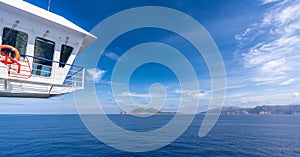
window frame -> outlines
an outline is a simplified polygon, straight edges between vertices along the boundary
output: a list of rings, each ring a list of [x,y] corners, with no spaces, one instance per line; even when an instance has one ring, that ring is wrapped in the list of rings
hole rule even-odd
[[[49,77],[51,77],[52,76],[52,72],[55,52],[56,44],[54,41],[44,38],[40,37],[35,37],[34,48],[34,57],[32,65],[32,74],[36,76]],[[46,54],[50,52],[52,54],[48,55],[50,54]],[[44,46],[42,47],[37,47],[39,46]],[[50,56],[52,57],[48,58],[46,58]],[[47,48],[48,46],[48,50]]]
[[[1,44],[4,45],[9,45],[15,47],[20,53],[20,55],[26,55],[27,51],[27,48],[29,39],[29,35],[26,33],[17,29],[7,27],[3,27],[2,32],[2,39]],[[4,38],[10,38],[10,34],[7,33],[13,33],[15,39],[11,39],[14,41],[6,42],[7,39]],[[20,39],[24,39],[23,41]],[[22,45],[17,45],[20,44]]]
[[[68,61],[74,50],[74,48],[72,46],[64,44],[61,45],[60,53],[59,66],[60,68],[64,68]],[[67,50],[70,49],[71,51],[64,52],[67,48]],[[67,55],[66,57],[62,55],[66,54]],[[65,57],[64,61],[63,58],[63,57]]]

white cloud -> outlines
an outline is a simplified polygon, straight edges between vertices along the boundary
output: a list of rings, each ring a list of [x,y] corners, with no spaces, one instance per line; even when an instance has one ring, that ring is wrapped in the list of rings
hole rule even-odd
[[[88,77],[86,79],[89,81],[94,81],[96,83],[100,82],[100,81],[105,73],[106,73],[106,71],[95,68],[91,68],[93,69],[88,69],[86,70],[88,75]]]
[[[242,55],[242,61],[247,73],[251,75],[252,81],[265,84],[268,83],[283,85],[293,84],[296,78],[300,77],[298,70],[300,66],[300,61],[299,63],[300,55],[299,51],[300,49],[300,13],[300,1],[278,1],[278,3],[274,3],[272,7],[267,10],[262,21],[253,24],[242,33],[234,37],[240,42],[240,52]],[[274,0],[262,0],[263,4],[274,2]],[[294,80],[290,79],[294,77]]]
[[[292,95],[294,98],[299,96],[299,93],[298,92],[294,92],[293,94],[292,92]]]
[[[147,98],[151,97],[148,95],[150,94],[140,94],[128,92],[122,92],[124,93],[120,94],[120,96],[133,97]]]
[[[296,81],[296,79],[294,78],[290,79],[289,79],[283,82],[282,85],[288,85]]]
[[[262,2],[262,4],[266,4],[280,1],[282,0],[261,0]]]
[[[226,98],[241,98],[250,94],[247,92],[244,93],[242,92],[238,93],[234,93],[228,94],[227,93]]]
[[[105,53],[104,55],[109,58],[113,60],[118,61],[120,58],[121,57],[116,54],[112,52],[108,52],[110,53]]]
[[[209,94],[207,92],[203,92],[195,91],[183,90],[177,89],[173,92],[176,94],[181,94],[194,97],[194,98],[207,96]]]
[[[271,73],[276,75],[285,74],[285,73],[288,69],[286,62],[286,58],[283,58],[279,59],[273,60],[263,64],[263,66],[261,68],[261,72],[264,73]]]

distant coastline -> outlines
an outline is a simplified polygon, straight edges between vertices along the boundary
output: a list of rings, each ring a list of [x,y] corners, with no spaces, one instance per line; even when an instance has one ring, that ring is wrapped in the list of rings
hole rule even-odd
[[[264,106],[257,106],[253,108],[245,108],[230,106],[232,107],[223,107],[222,112],[221,110],[221,115],[251,115],[255,114],[258,115],[272,115],[277,114],[296,115],[300,115],[300,105],[296,105],[278,106],[280,105],[276,106],[262,105]],[[200,114],[205,114],[208,112],[206,111],[202,112],[198,113]],[[214,110],[210,110],[210,113],[214,113]]]
[[[227,107],[223,107],[222,112],[221,110],[221,115],[300,115],[300,105],[289,105],[283,106],[277,105],[271,106],[273,105],[264,105],[262,106],[258,106],[251,108],[234,107],[234,106]],[[122,115],[129,115],[127,114],[136,115],[145,115],[149,114],[162,115],[170,115],[179,114],[176,112],[166,112],[157,110],[153,108],[145,108],[142,107],[134,109],[133,110],[129,112],[123,111],[119,113]],[[217,109],[213,109],[209,111],[210,115],[211,114],[217,113]],[[208,111],[204,111],[199,113],[201,115],[207,114],[209,112]]]
[[[153,108],[145,108],[141,107],[139,108],[134,109],[130,112],[123,111],[119,114],[124,115],[132,114],[135,115],[133,114],[140,115],[154,114],[161,115],[170,115],[177,114],[177,112],[165,112],[157,110]]]

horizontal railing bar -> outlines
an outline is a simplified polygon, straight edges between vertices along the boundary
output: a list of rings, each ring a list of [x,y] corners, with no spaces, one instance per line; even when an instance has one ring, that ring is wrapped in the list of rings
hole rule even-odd
[[[81,71],[83,71],[83,69],[82,67],[79,71],[78,69],[78,72],[76,72],[65,78],[67,79],[75,75]]]
[[[83,87],[84,83],[84,78],[83,73],[84,75],[84,68],[82,67],[71,64],[68,64],[51,60],[39,57],[32,56],[28,55],[23,55],[21,56],[25,59],[20,61],[22,68],[22,72],[24,73],[18,73],[18,74],[14,72],[9,74],[13,77],[22,78],[24,78],[30,76],[38,79],[39,78],[44,78],[49,75],[54,75],[51,77],[47,77],[47,80],[53,82],[60,82],[63,76],[64,78],[62,85],[67,87],[79,89]],[[32,63],[31,65],[31,69],[29,68],[25,68],[27,65],[27,63],[31,63],[26,57],[44,61],[44,62],[48,62],[61,64],[69,67],[68,73],[59,73],[61,72],[56,73],[56,71],[62,69],[61,67],[42,64],[37,62],[38,63]],[[40,89],[30,86],[29,88],[28,86],[25,88],[30,89],[35,89],[35,91],[46,91],[46,89]],[[17,69],[16,70],[17,66],[11,65],[10,69],[16,71]],[[4,66],[0,65],[0,68],[4,68],[7,66]],[[37,75],[35,75],[39,73],[43,74],[41,76]],[[32,72],[32,74],[30,75],[25,73]],[[44,82],[40,82],[38,83],[42,83]]]
[[[26,55],[23,54],[20,56],[25,57],[29,57],[30,58],[42,60],[55,63],[58,63],[63,65],[67,65],[73,67],[82,68],[84,67],[76,66],[78,65],[68,64],[61,62],[56,61],[43,58],[34,56]]]

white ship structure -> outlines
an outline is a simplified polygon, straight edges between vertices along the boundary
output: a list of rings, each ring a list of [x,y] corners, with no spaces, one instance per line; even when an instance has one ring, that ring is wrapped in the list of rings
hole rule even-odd
[[[96,40],[96,37],[68,20],[58,15],[21,0],[0,0],[0,97],[18,97],[47,98],[75,91],[84,88],[84,68],[73,65],[74,60],[80,52]]]

